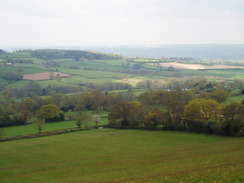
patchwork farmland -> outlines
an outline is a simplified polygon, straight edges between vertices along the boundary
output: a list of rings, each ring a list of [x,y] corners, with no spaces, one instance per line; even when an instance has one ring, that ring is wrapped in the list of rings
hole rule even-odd
[[[244,102],[244,72],[240,61],[230,67],[224,60],[222,65],[216,60],[217,67],[198,60],[189,60],[158,58],[124,58],[118,55],[69,50],[30,50],[10,53],[6,52],[1,53],[0,75],[0,182],[6,183],[19,182],[94,182],[98,183],[123,182],[243,182],[244,124]]]

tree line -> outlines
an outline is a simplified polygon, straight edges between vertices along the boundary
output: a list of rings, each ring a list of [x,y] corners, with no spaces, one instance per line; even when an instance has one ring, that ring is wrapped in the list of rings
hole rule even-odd
[[[139,101],[125,102],[120,103],[112,109],[108,117],[110,125],[118,127],[137,128],[137,127],[146,128],[151,128],[155,129],[159,128],[167,130],[181,130],[203,133],[223,135],[244,136],[244,102],[236,102],[226,105],[222,104],[227,99],[228,93],[221,90],[212,91],[208,97],[204,97],[204,95],[200,95],[196,96],[192,91],[184,91],[179,89],[171,91],[161,90],[145,92],[139,96]]]
[[[108,111],[112,109],[110,108],[119,102],[124,101],[130,101],[132,97],[128,94],[110,93],[105,93],[100,90],[94,90],[90,92],[85,92],[73,95],[68,96],[62,93],[58,93],[54,91],[49,92],[47,96],[43,97],[39,96],[34,96],[27,98],[19,100],[6,100],[1,102],[0,107],[0,127],[2,127],[28,124],[33,122],[36,123],[45,121],[46,122],[62,121],[65,119],[74,120],[78,120],[78,118],[84,119],[85,111]],[[68,116],[67,112],[71,112],[73,114]]]
[[[183,130],[204,133],[223,135],[244,136],[244,102],[235,102],[228,104],[223,104],[229,95],[228,91],[217,89],[212,91],[194,90],[185,90],[178,88],[172,90],[149,90],[144,92],[137,97],[132,92],[120,93],[109,93],[98,89],[73,95],[68,95],[51,91],[45,97],[35,96],[17,101],[10,102],[8,99],[0,104],[0,127],[28,124],[29,123],[35,123],[42,127],[44,122],[62,121],[65,119],[76,120],[78,128],[82,124],[86,124],[91,118],[86,111],[95,111],[95,114],[99,114],[99,111],[109,111],[108,120],[110,125],[114,127],[125,128],[140,128],[153,129],[176,130]]]
[[[23,75],[19,73],[7,71],[0,71],[0,77],[1,77],[7,80],[11,81],[15,81],[22,80],[23,79]]]
[[[170,90],[178,88],[181,88],[193,91],[198,94],[202,95],[202,97],[208,97],[211,91],[218,89],[222,90],[227,91],[232,95],[236,95],[244,93],[244,80],[224,81],[219,82],[213,81],[208,81],[199,77],[193,77],[191,78],[174,79],[160,80],[141,80],[134,86],[128,83],[122,82],[107,82],[101,83],[85,82],[81,82],[76,86],[60,86],[50,85],[46,87],[42,87],[39,83],[35,81],[31,81],[27,83],[24,88],[11,88],[5,83],[0,83],[0,91],[2,91],[3,98],[8,100],[12,97],[22,98],[24,97],[41,96],[46,96],[49,92],[54,91],[66,94],[71,93],[88,91],[98,89],[105,91],[120,90],[125,90],[132,91],[135,89],[150,89],[154,90],[163,89]],[[11,72],[7,73],[3,72],[2,74],[11,81],[14,81],[22,78],[22,74],[15,74]],[[62,82],[60,78],[57,78],[60,82]]]

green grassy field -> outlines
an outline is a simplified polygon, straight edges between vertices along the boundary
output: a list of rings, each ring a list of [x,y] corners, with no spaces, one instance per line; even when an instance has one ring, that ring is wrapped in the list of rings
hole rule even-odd
[[[80,61],[75,61],[63,62],[61,65],[62,67],[77,66],[81,69],[89,68],[93,68],[95,70],[102,70],[100,69],[106,70],[115,71],[123,69],[120,65],[116,65],[108,64],[105,62],[100,62],[95,60],[93,61],[82,62]],[[116,61],[115,62],[116,64]]]
[[[36,64],[28,64],[20,63],[16,63],[15,66],[20,67],[34,68],[48,70],[45,66]]]
[[[27,124],[29,125],[24,125],[11,127],[7,127],[3,128],[4,130],[4,136],[2,137],[9,137],[22,135],[26,135],[36,133],[38,133],[38,130],[36,125],[34,124]],[[57,130],[59,129],[72,128],[76,127],[75,121],[63,121],[63,122],[45,123],[42,130],[43,132],[48,131]]]
[[[243,79],[244,77],[244,70],[242,69],[238,69],[234,70],[210,70],[206,71],[206,75],[214,76],[218,77],[222,77],[226,79]]]
[[[118,79],[106,78],[93,78],[93,79],[85,77],[79,76],[75,75],[77,76],[74,76],[63,78],[61,82],[66,83],[68,83],[74,85],[78,85],[80,82],[83,83],[91,82],[96,84],[100,83],[101,84],[107,82],[116,82],[117,80]]]
[[[42,63],[46,61],[44,60],[42,60],[31,56],[30,53],[20,52],[16,52],[10,53],[12,52],[6,52],[8,53],[4,56],[2,55],[3,60],[5,60],[4,57],[6,56],[9,58],[7,59],[20,60],[31,60],[35,62],[36,63]]]
[[[244,182],[244,168],[243,164],[244,158],[244,142],[242,138],[221,137],[181,132],[151,131],[137,130],[124,130],[104,129],[102,130],[95,130],[83,131],[60,135],[0,143],[0,177],[1,183],[10,183],[29,182],[42,183],[50,182],[54,183],[69,182],[95,183],[126,182],[185,182],[185,183],[192,182]]]
[[[214,77],[214,80],[226,80],[243,79],[244,77],[244,70],[239,69],[233,70],[230,69],[230,70],[225,69],[221,70],[222,69],[216,70],[186,70],[182,69],[176,72],[173,72],[173,75],[174,73],[177,77],[177,74],[188,76],[203,76],[207,78],[208,79],[212,80]],[[168,72],[166,71],[165,71],[163,72]]]
[[[160,60],[156,59],[135,59],[132,61],[139,62],[158,62]]]
[[[59,68],[59,72],[67,73],[72,74],[78,75],[89,78],[115,78],[113,79],[121,78],[125,78],[130,77],[133,75],[131,74],[120,73],[112,72],[101,71],[91,70],[83,70],[73,69],[63,68]]]
[[[76,60],[71,58],[68,58],[64,59],[51,59],[57,62],[65,62],[74,61]]]
[[[0,78],[0,83],[4,84],[8,83],[8,80],[4,79],[5,78]]]
[[[22,58],[26,59],[24,58],[30,58],[30,53],[20,52],[7,52],[6,55],[9,59],[13,59],[17,58],[20,59],[18,58],[24,59]]]
[[[228,98],[225,103],[230,104],[228,103],[235,102],[242,102],[240,101],[244,100],[244,95],[236,95],[238,96],[234,96],[228,97]]]
[[[12,67],[5,67],[1,66],[0,69],[0,71],[4,71],[15,72],[22,74],[22,75],[27,74],[33,74],[37,73],[46,72],[46,70],[37,68],[32,67],[34,68],[28,67],[16,67],[18,66],[14,67],[16,66]],[[21,69],[21,72],[19,72],[19,69]],[[28,65],[30,65],[29,63]],[[33,66],[35,66],[34,64]]]
[[[30,81],[28,80],[18,80],[20,81],[15,81],[10,84],[9,83],[9,87],[14,88],[22,88],[26,86]]]
[[[38,129],[36,125],[34,124],[28,124],[26,125],[22,125],[18,126],[8,127],[2,128],[4,132],[3,137],[11,137],[15,136],[26,135],[36,133],[38,133]],[[48,131],[63,129],[69,128],[73,128],[77,127],[75,119],[70,121],[65,121],[49,123],[45,123],[43,126],[42,130],[43,132]],[[102,117],[101,116],[101,120],[99,123],[99,125],[107,125],[108,123],[107,117],[106,116],[108,115],[108,112],[104,112],[99,115],[104,116],[106,117]],[[87,123],[87,126],[94,126],[95,124],[91,121]],[[83,127],[86,125],[84,124],[81,126]],[[90,115],[93,115],[92,111]],[[72,113],[71,115],[73,115]]]
[[[128,62],[131,66],[131,63],[125,60],[95,60],[95,62],[100,63],[104,63],[102,64],[117,66],[122,67],[122,64],[126,65]]]
[[[48,80],[38,81],[38,82],[41,86],[42,87],[48,87],[49,85],[52,86],[74,86],[72,83],[66,82],[62,79],[61,81],[55,80]]]

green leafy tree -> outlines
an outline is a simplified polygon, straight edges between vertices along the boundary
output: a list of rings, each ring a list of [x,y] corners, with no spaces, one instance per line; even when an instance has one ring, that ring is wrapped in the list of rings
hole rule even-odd
[[[18,111],[26,110],[31,111],[33,111],[33,108],[36,103],[37,102],[32,99],[26,99],[18,103]]]
[[[23,76],[21,74],[13,72],[1,72],[0,75],[2,77],[5,79],[12,81],[15,81],[22,80]]]
[[[18,115],[18,120],[22,121],[23,123],[27,123],[27,121],[31,118],[32,114],[32,112],[27,110],[23,110],[19,112]]]
[[[145,67],[141,64],[134,64],[133,67],[133,69],[141,69]]]
[[[85,92],[81,94],[80,98],[78,98],[80,105],[82,105],[88,110],[98,110],[103,107],[105,98],[105,96],[101,90],[95,89],[97,90],[94,90],[90,92]]]
[[[52,104],[47,104],[49,105],[45,105],[40,108],[36,113],[36,115],[38,118],[39,119],[47,120],[50,119],[55,118],[59,118],[62,112],[59,109],[56,105]]]
[[[154,112],[149,112],[151,113],[147,113],[147,115],[145,117],[145,123],[144,121],[145,126],[157,126],[156,115],[156,113]]]
[[[130,112],[128,116],[128,119],[130,126],[142,126],[144,124],[145,120],[145,115],[147,114],[148,110],[144,105],[138,103],[137,105],[134,105],[134,107]]]
[[[45,124],[45,120],[41,119],[39,119],[34,123],[37,125],[39,133],[43,132],[42,131],[43,125]]]
[[[216,100],[210,99],[208,100],[200,98],[198,99],[192,100],[189,104],[185,106],[184,111],[184,121],[187,126],[186,127],[190,130],[195,132],[208,133],[212,134],[213,133],[217,133],[218,130],[219,132],[219,125],[221,122],[223,118],[222,112],[222,108],[221,104],[217,103]]]
[[[41,95],[42,89],[40,85],[40,84],[35,81],[30,81],[26,86],[25,88],[28,93],[28,96],[34,96]]]
[[[83,94],[82,92],[80,99],[79,99],[81,104],[83,104],[83,105],[87,110],[91,110],[94,103],[94,100],[90,92],[84,92]]]
[[[244,104],[236,102],[234,102],[230,104],[225,106],[223,110],[225,119],[228,120],[233,121],[237,118],[243,115],[244,115]]]
[[[150,112],[145,115],[145,119],[144,124],[146,126],[153,126],[155,127],[159,125],[163,125],[163,126],[171,124],[171,122],[170,117],[168,112],[161,110],[155,110],[157,111]]]
[[[130,113],[138,104],[134,102],[122,102],[113,107],[113,108],[110,113],[108,117],[110,124],[115,125],[124,126],[128,126],[129,124],[129,118]]]
[[[242,103],[234,102],[230,104],[225,106],[223,110],[224,117],[225,119],[222,126],[223,130],[222,131],[224,135],[244,135],[244,104]]]
[[[182,120],[184,115],[184,111],[185,103],[184,101],[176,101],[171,103],[170,103],[168,107],[168,109],[170,117],[171,120],[170,120],[174,125],[178,126],[182,124]]]
[[[56,105],[56,106],[60,107],[64,104],[65,96],[63,93],[57,93],[56,91],[52,91],[48,94],[51,98],[51,103]]]
[[[241,95],[244,95],[244,89],[241,90]]]
[[[87,126],[89,122],[91,117],[85,112],[83,111],[81,112],[77,115],[76,124],[78,128],[81,128],[82,127],[82,123],[83,125],[84,123],[85,127]]]
[[[3,106],[1,104],[0,106],[0,126],[2,126],[3,125],[6,118],[6,112]]]
[[[191,101],[188,105],[185,106],[184,111],[184,116],[186,120],[192,121],[205,122],[210,119],[216,119],[220,118],[221,110],[221,105],[214,100],[210,99],[209,100],[198,98],[200,99],[195,99]]]
[[[42,131],[43,126],[45,123],[45,119],[42,119],[41,117],[41,119],[35,116],[34,116],[27,121],[36,125],[38,129],[38,132],[41,133]]]
[[[8,101],[10,98],[14,96],[13,90],[11,89],[5,89],[3,92],[3,97],[6,98],[4,99]]]
[[[216,90],[210,93],[210,98],[215,100],[219,103],[221,103],[225,102],[225,101],[228,97],[229,96],[228,92],[227,92],[223,90]]]
[[[76,120],[76,124],[78,128],[81,128],[83,121],[81,116],[79,115]]]

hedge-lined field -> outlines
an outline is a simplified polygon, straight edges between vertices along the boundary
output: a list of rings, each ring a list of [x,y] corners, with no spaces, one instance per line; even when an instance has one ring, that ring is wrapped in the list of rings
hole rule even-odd
[[[15,126],[2,128],[3,132],[3,137],[10,137],[26,135],[37,133],[38,133],[38,129],[36,124],[29,124],[25,125]],[[43,126],[42,131],[44,132],[63,129],[69,128],[73,128],[77,127],[75,119],[70,121],[66,121],[47,123],[43,124]],[[103,117],[105,118],[101,118],[101,120],[99,123],[99,125],[108,125],[108,122],[107,117]],[[90,120],[87,124],[87,126],[94,126],[95,124],[91,121]],[[86,125],[84,124],[81,126],[83,127]]]
[[[75,76],[67,77],[68,78],[63,78],[62,81],[64,83],[68,83],[73,85],[77,85],[76,86],[80,84],[78,83],[91,83],[89,82],[96,84],[102,84],[106,82],[114,82],[118,81],[116,79],[108,78],[92,78],[94,79],[89,78],[76,75]]]
[[[114,78],[114,79],[118,78],[122,78],[126,77],[125,78],[133,76],[132,74],[119,73],[113,72],[100,71],[92,70],[83,70],[73,69],[63,68],[59,68],[59,72],[61,72],[71,74],[83,76],[89,78]]]
[[[137,130],[124,130],[105,129],[97,130],[83,131],[60,135],[0,143],[0,178],[2,183],[33,182],[51,182],[55,183],[66,182],[102,183],[107,182],[200,182],[243,182],[243,176],[244,168],[243,164],[244,142],[242,138],[221,137],[181,132],[151,131]]]
[[[107,64],[106,62],[104,63],[97,61],[89,61],[85,62],[77,61],[70,61],[68,62],[64,62],[60,65],[63,67],[67,67],[68,68],[72,66],[76,66],[80,68],[81,69],[85,69],[87,68],[97,70],[103,70],[116,71],[124,69],[120,66]],[[116,63],[117,63],[117,61],[113,61]]]

